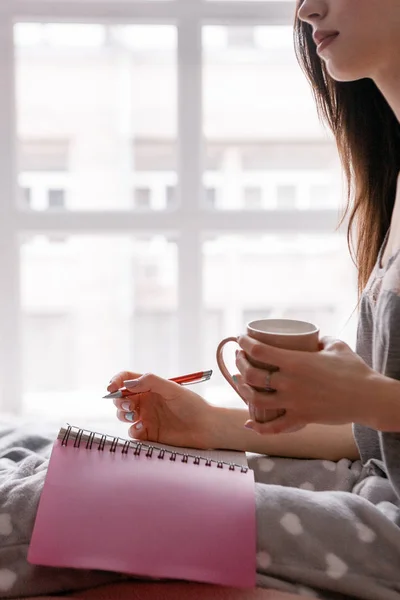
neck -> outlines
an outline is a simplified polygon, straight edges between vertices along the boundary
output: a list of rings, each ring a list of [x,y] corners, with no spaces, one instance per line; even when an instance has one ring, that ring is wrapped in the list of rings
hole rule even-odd
[[[395,69],[392,68],[389,72],[383,72],[373,79],[392,109],[400,124],[400,65]]]

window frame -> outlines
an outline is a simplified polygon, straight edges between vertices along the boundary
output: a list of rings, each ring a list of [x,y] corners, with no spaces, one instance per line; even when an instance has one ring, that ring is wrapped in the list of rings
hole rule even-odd
[[[0,306],[0,409],[18,414],[22,406],[22,377],[20,261],[19,246],[23,235],[37,233],[70,234],[163,233],[176,235],[178,249],[178,338],[179,358],[182,372],[189,372],[202,367],[203,277],[202,243],[206,234],[248,233],[275,231],[332,232],[337,222],[337,210],[270,211],[266,220],[264,211],[219,211],[207,209],[203,204],[202,29],[206,25],[292,25],[295,3],[278,1],[138,0],[2,0],[0,4],[0,154],[0,276],[3,283]],[[173,210],[147,212],[135,211],[40,212],[24,210],[18,186],[16,157],[17,137],[13,25],[18,22],[42,22],[125,24],[167,24],[177,26],[177,77],[178,95],[177,142],[178,148],[177,187],[178,207]]]

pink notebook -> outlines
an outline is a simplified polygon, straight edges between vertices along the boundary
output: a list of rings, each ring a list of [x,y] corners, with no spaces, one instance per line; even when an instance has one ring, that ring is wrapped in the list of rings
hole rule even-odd
[[[68,426],[61,429],[54,445],[38,510],[28,555],[28,562],[38,565],[106,570],[147,577],[181,579],[240,587],[255,587],[256,557],[255,509],[253,472],[243,465],[224,460],[230,453],[203,452],[201,457],[197,451],[136,442]]]

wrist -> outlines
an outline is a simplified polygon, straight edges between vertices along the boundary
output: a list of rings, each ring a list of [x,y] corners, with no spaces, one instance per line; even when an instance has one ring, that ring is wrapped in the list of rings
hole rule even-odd
[[[359,422],[378,431],[400,431],[400,382],[373,371],[366,381],[365,392],[365,409],[364,418],[359,420]]]
[[[229,408],[217,406],[212,406],[210,414],[211,420],[209,429],[212,434],[213,443],[213,447],[221,449],[242,451],[246,451],[249,446],[249,442],[248,438],[256,438],[257,434],[244,428],[244,424],[248,418],[248,412],[246,408],[242,409],[238,408]]]

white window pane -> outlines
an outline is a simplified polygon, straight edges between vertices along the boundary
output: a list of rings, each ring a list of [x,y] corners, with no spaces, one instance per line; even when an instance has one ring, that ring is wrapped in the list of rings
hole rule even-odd
[[[65,200],[66,193],[65,195],[65,190],[61,189],[49,189],[48,194],[48,198],[49,208],[62,209],[66,208],[65,207],[66,199]]]
[[[322,335],[338,336],[354,347],[356,331],[356,316],[348,322],[357,303],[356,273],[349,254],[345,235],[333,234],[328,235],[271,234],[263,236],[247,235],[228,235],[211,238],[203,244],[203,268],[204,286],[203,299],[205,311],[204,346],[207,352],[212,352],[210,368],[215,368],[215,372],[208,386],[211,399],[217,403],[237,404],[241,402],[219,372],[215,359],[215,350],[218,342],[225,336],[235,336],[244,331],[247,323],[258,318],[289,318],[309,321],[319,326]],[[229,344],[225,350],[226,361],[232,372],[236,372],[234,361],[235,344]],[[214,315],[214,320],[210,320],[210,314]]]
[[[28,414],[37,414],[72,419],[93,414],[97,417],[114,417],[114,406],[101,398],[112,375],[124,369],[140,372],[152,371],[167,377],[178,376],[177,319],[177,245],[162,236],[143,238],[84,235],[64,237],[63,241],[56,242],[43,236],[29,237],[21,246],[21,274],[23,325],[23,409]]]
[[[54,185],[55,175],[64,180],[66,210],[132,210],[137,206],[132,200],[137,188],[149,188],[152,199],[149,210],[164,210],[168,207],[167,186],[177,186],[176,123],[177,101],[176,65],[177,35],[176,28],[168,25],[145,25],[107,26],[98,24],[20,23],[15,26],[18,136],[19,140],[19,180],[21,187],[30,187],[32,196],[31,210],[47,210],[49,206],[44,199]]]
[[[232,27],[206,26],[203,30],[204,68],[203,102],[204,106],[205,171],[203,181],[205,187],[212,186],[219,188],[217,209],[228,210],[254,209],[258,201],[243,201],[243,188],[260,189],[261,199],[258,209],[274,210],[285,204],[285,209],[308,210],[313,204],[310,188],[323,184],[331,188],[331,200],[318,208],[329,209],[342,205],[340,163],[333,138],[328,136],[318,119],[314,101],[308,83],[297,62],[293,46],[293,31],[291,27],[283,26]],[[295,198],[288,199],[289,188],[297,190]],[[284,199],[277,198],[277,189],[286,194]]]
[[[106,41],[106,32],[105,27],[98,25],[72,24],[43,24],[43,35],[44,39],[50,46],[72,48],[76,47],[87,48],[94,48],[103,46]]]
[[[277,185],[277,208],[283,210],[296,209],[297,199],[297,190],[296,186],[292,185]]]
[[[263,205],[262,190],[263,191],[261,187],[254,187],[246,186],[243,191],[243,207],[246,209],[250,209],[260,210]]]
[[[310,202],[310,208],[314,209],[318,209],[326,207],[331,207],[335,205],[334,200],[332,196],[332,189],[328,185],[324,184],[316,184],[310,186],[309,196]]]
[[[134,191],[134,207],[137,209],[151,209],[151,188],[136,188]]]

